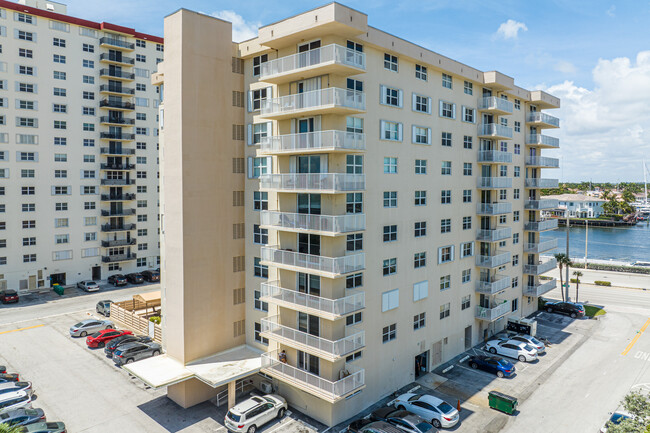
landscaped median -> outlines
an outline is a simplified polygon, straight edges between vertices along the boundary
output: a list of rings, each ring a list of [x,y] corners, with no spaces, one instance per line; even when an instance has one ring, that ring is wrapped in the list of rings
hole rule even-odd
[[[593,317],[601,316],[606,314],[605,310],[597,306],[585,304],[582,304],[585,310],[585,315],[590,318],[595,318]],[[538,310],[543,311],[545,305],[549,300],[540,297],[538,301]]]

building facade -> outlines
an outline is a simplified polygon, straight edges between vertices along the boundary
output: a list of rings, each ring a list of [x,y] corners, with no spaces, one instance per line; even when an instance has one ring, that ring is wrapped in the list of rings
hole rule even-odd
[[[243,303],[245,311],[202,319],[234,347],[240,344],[242,322],[245,326],[245,344],[263,354],[254,381],[267,382],[296,408],[329,425],[335,425],[504,328],[509,317],[520,318],[536,310],[538,297],[555,287],[555,281],[539,281],[539,275],[555,267],[555,261],[541,262],[539,254],[556,247],[554,242],[540,242],[540,232],[557,228],[557,220],[542,220],[541,211],[557,207],[557,201],[540,198],[539,189],[557,187],[557,180],[541,178],[541,169],[558,167],[558,159],[542,156],[540,151],[559,147],[559,140],[543,133],[546,128],[559,128],[559,120],[541,110],[560,107],[559,99],[541,91],[530,91],[516,86],[512,78],[497,72],[480,71],[367,25],[367,15],[336,2],[258,29],[258,37],[235,45],[225,38],[231,24],[184,10],[166,17],[165,37],[169,41],[182,41],[170,51],[156,82],[165,86],[163,145],[163,309],[166,297],[199,299],[229,305],[233,312]],[[182,201],[200,199],[207,203],[220,200],[219,211],[207,231],[192,226],[196,218]],[[218,77],[201,82],[201,94],[197,94],[198,70],[210,69]],[[196,246],[209,254],[199,262],[189,259],[187,250]],[[193,127],[207,131],[199,140],[178,136]],[[195,40],[202,31],[223,36],[199,43]],[[183,94],[195,96],[195,106],[182,108]],[[179,316],[166,327],[181,327],[189,322]],[[219,274],[212,270],[220,262],[234,267]],[[186,336],[181,352],[187,354],[194,343]],[[203,284],[177,280],[180,272]],[[221,169],[219,179],[210,184],[211,170]],[[203,396],[211,394],[206,385],[195,384]],[[231,248],[233,239],[241,240],[245,249]],[[214,352],[225,349],[222,343],[212,342]],[[194,235],[180,237],[179,225]],[[186,181],[196,189],[179,188]],[[168,180],[168,170],[179,177]],[[175,239],[166,241],[170,229]],[[209,243],[223,240],[219,248]]]
[[[0,0],[0,129],[0,275],[0,288],[35,289],[56,283],[73,284],[84,279],[105,279],[110,275],[159,267],[158,176],[158,88],[150,84],[150,77],[163,57],[163,39],[105,22],[98,23],[68,16],[65,5],[56,2],[25,0],[18,3]]]
[[[604,212],[602,207],[606,200],[596,197],[579,194],[562,194],[552,196],[544,197],[544,199],[552,199],[557,200],[558,204],[557,211],[553,212],[556,216],[584,218],[596,218],[602,215]]]

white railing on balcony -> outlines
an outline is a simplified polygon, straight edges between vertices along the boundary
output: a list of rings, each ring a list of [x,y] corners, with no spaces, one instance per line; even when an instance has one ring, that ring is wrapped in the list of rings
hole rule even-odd
[[[499,137],[512,138],[513,134],[513,129],[509,127],[499,124],[492,123],[488,124],[479,124],[478,129],[478,136],[490,136]]]
[[[541,253],[553,249],[557,248],[558,243],[557,239],[552,239],[543,242],[537,243],[526,243],[524,247],[524,252],[537,253]]]
[[[359,91],[339,88],[331,88],[321,89],[269,99],[262,100],[261,111],[261,116],[270,115],[289,114],[303,110],[329,106],[344,107],[362,111],[366,109],[365,97],[365,93]]]
[[[365,230],[365,214],[349,214],[336,216],[269,211],[262,211],[260,215],[260,222],[262,226],[267,226],[292,230],[318,231],[332,233],[344,233]]]
[[[524,290],[525,295],[538,297],[556,288],[556,278],[543,283],[536,285],[530,286],[526,286]]]
[[[511,254],[512,253],[508,252],[497,251],[493,254],[489,255],[478,255],[476,258],[476,266],[479,267],[493,268],[499,266],[504,265],[510,262]]]
[[[524,209],[537,210],[552,209],[557,208],[559,204],[558,199],[541,199],[539,200],[525,200],[524,205]]]
[[[312,295],[280,287],[277,281],[261,283],[261,300],[272,303],[277,302],[294,305],[297,309],[304,308],[309,308],[315,310],[334,316],[343,316],[365,308],[365,292],[354,292],[342,298],[336,299],[330,299]]]
[[[477,213],[481,215],[498,215],[512,212],[512,203],[506,202],[501,203],[479,203],[477,206]]]
[[[477,232],[477,240],[479,241],[494,242],[510,238],[512,234],[512,229],[509,227],[502,227],[504,228],[490,229],[479,229]]]
[[[506,112],[511,113],[513,112],[513,103],[505,99],[498,97],[490,96],[486,96],[479,100],[479,110],[497,110]]]
[[[552,168],[559,168],[559,158],[554,158],[538,156],[526,156],[525,161],[526,165],[534,166],[538,166]]]
[[[481,280],[477,281],[477,285],[476,290],[478,292],[492,295],[508,288],[511,286],[511,277],[503,275],[495,275],[488,281]]]
[[[261,247],[261,260],[276,264],[301,268],[328,273],[336,275],[341,275],[365,269],[365,254],[363,253],[339,257],[329,257],[314,255],[279,249],[277,246]]]
[[[331,381],[285,363],[279,361],[277,351],[262,354],[262,369],[281,380],[289,381],[300,389],[310,393],[326,397],[331,401],[337,400],[353,392],[357,389],[365,385],[365,371],[355,365],[346,363],[340,374],[343,378],[336,381]]]
[[[366,139],[365,134],[334,130],[329,130],[276,136],[271,136],[263,138],[260,143],[260,151],[263,153],[275,153],[309,151],[333,151],[340,150],[361,151],[366,149]]]
[[[541,145],[545,146],[559,148],[559,139],[554,137],[549,136],[540,134],[528,134],[526,137],[526,144],[531,145]]]
[[[284,174],[265,174],[260,176],[260,189],[272,189],[290,192],[294,191],[313,190],[317,190],[323,192],[332,192],[361,191],[365,189],[365,175],[361,174],[335,173],[288,173]]]
[[[546,262],[533,265],[524,265],[523,269],[523,273],[533,275],[539,275],[554,269],[557,267],[557,262],[555,258],[551,258],[550,260]]]
[[[558,219],[551,219],[537,222],[526,222],[524,225],[524,230],[527,231],[535,231],[535,232],[539,231],[552,230],[558,228]]]
[[[477,306],[476,311],[476,318],[489,321],[493,321],[503,316],[511,311],[510,307],[510,303],[506,300],[497,300],[497,305],[491,308]]]
[[[508,188],[512,187],[512,178],[506,177],[479,177],[477,181],[477,188]]]
[[[559,128],[560,119],[558,118],[542,112],[529,112],[527,116],[526,121],[530,123],[543,123],[551,125]]]
[[[493,150],[483,150],[478,152],[478,162],[483,163],[481,162],[496,163],[512,163],[512,153],[508,152]]]
[[[263,63],[261,66],[260,81],[271,76],[289,73],[301,69],[329,63],[343,64],[365,70],[365,54],[337,44],[332,44],[326,46],[276,59]]]
[[[556,188],[560,185],[558,179],[533,178],[525,178],[525,186],[529,188]]]

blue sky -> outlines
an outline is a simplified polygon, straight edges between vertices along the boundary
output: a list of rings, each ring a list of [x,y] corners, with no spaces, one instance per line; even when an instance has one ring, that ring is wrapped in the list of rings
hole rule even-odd
[[[650,51],[650,11],[650,1],[514,0],[444,0],[432,1],[376,0],[372,2],[346,1],[342,3],[368,14],[371,25],[482,70],[497,70],[515,78],[515,83],[527,89],[544,89],[562,98],[562,108],[551,113],[561,118],[562,128],[548,133],[560,137],[562,149],[547,154],[561,158],[562,169],[544,173],[548,177],[556,177],[566,181],[588,180],[601,181],[642,180],[641,161],[645,157],[650,162]],[[234,30],[241,39],[254,34],[257,27],[326,3],[319,1],[279,1],[257,0],[235,2],[194,0],[180,2],[174,1],[112,0],[108,8],[104,2],[68,0],[69,15],[128,26],[147,33],[162,35],[164,16],[182,7],[226,18],[234,22]]]

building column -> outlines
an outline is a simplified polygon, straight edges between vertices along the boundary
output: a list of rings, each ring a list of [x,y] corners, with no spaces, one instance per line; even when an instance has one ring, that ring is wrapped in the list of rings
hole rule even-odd
[[[236,381],[232,381],[228,383],[228,409],[230,409],[235,406],[236,400]]]

